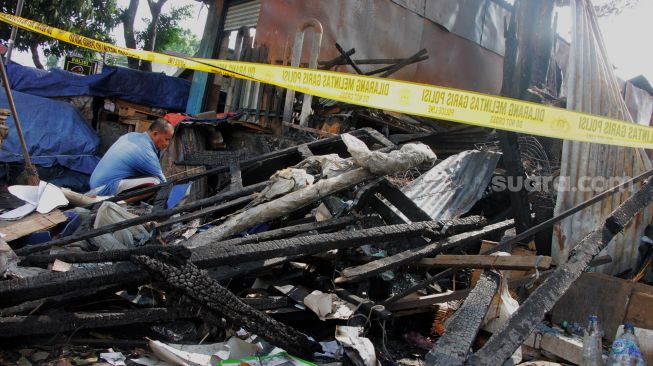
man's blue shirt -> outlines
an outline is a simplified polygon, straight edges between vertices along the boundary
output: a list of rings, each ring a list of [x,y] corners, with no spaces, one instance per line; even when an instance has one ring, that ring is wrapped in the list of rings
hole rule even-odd
[[[145,177],[156,177],[165,183],[165,178],[162,172],[159,161],[159,152],[147,132],[139,133],[133,132],[122,136],[112,145],[102,158],[93,172],[90,179],[90,184],[91,190],[103,186],[105,187],[96,193],[99,195],[113,195],[117,194],[118,187],[121,180],[125,179]]]

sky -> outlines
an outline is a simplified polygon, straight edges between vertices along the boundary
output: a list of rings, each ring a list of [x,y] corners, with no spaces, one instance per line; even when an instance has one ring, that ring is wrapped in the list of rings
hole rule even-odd
[[[598,18],[599,25],[608,53],[608,58],[615,68],[615,74],[626,81],[643,73],[653,85],[653,47],[648,39],[650,18],[653,14],[653,0],[639,0],[633,7],[624,9],[621,13]],[[558,16],[558,33],[568,41],[571,37],[571,6],[557,8]]]
[[[599,23],[609,55],[609,59],[615,67],[615,73],[621,78],[626,80],[641,74],[645,75],[649,81],[653,84],[653,47],[648,40],[648,26],[653,10],[653,0],[640,0],[631,8],[627,8],[619,14],[599,18]],[[207,12],[207,6],[197,0],[168,0],[163,9],[164,13],[171,8],[189,4],[193,6],[193,17],[182,22],[181,26],[189,29],[201,39]],[[559,16],[559,24],[558,31],[564,38],[569,39],[566,34],[570,28],[570,12],[572,8],[568,7],[558,8]],[[140,20],[150,15],[146,0],[141,0],[136,18],[135,28],[144,29],[144,23]],[[29,53],[16,54],[14,60],[25,65],[33,66]],[[112,33],[118,44],[124,46],[123,30],[120,24]],[[129,0],[118,0],[118,5],[123,8],[127,7]],[[156,71],[169,71],[163,66],[154,65]],[[42,63],[46,59],[42,57]]]

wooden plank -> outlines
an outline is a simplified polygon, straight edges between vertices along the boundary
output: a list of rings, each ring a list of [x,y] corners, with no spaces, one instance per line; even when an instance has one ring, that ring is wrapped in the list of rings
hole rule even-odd
[[[628,322],[640,328],[653,329],[653,314],[651,311],[651,306],[653,303],[653,294],[641,292],[637,292],[635,288],[630,298],[626,312],[624,322]]]
[[[515,246],[510,254],[520,256],[535,256],[535,252],[520,246]],[[532,268],[528,270],[513,270],[508,273],[510,279],[516,279],[524,277],[529,275],[534,272]],[[486,240],[483,240],[481,244],[481,248],[480,252],[483,253],[493,248],[499,244],[498,242]],[[483,270],[477,269],[472,272],[471,284],[474,285],[480,276]]]
[[[4,235],[2,239],[8,242],[28,235],[32,233],[46,230],[66,221],[67,218],[61,210],[55,210],[46,214],[35,213],[0,229],[0,233]]]
[[[135,132],[144,132],[148,130],[153,122],[152,121],[144,120],[137,120],[135,127]]]
[[[424,258],[419,263],[426,266],[456,268],[470,268],[487,269],[510,270],[527,270],[537,268],[539,270],[544,270],[549,268],[551,264],[552,258],[548,256],[506,256],[484,255],[439,255],[434,258]]]
[[[582,339],[575,337],[570,337],[564,334],[561,334],[550,328],[543,326],[538,326],[529,336],[524,342],[524,345],[531,347],[537,350],[542,350],[575,364],[582,364]]]

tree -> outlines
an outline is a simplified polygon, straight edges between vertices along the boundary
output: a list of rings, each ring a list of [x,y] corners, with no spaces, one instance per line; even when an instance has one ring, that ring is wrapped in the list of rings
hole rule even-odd
[[[158,52],[163,52],[170,51],[182,54],[188,56],[194,56],[199,49],[200,43],[200,38],[193,34],[191,30],[187,29],[173,28],[174,32],[171,32],[170,37],[166,39],[165,44],[160,48],[157,46],[156,48]],[[159,35],[159,39],[161,39],[160,34]]]
[[[119,16],[120,20],[123,24],[123,32],[125,40],[126,47],[134,49],[136,48],[136,40],[134,28],[134,23],[136,15],[137,10],[139,5],[139,0],[131,0],[127,8],[120,11],[120,15]],[[128,68],[137,69],[139,65],[139,60],[134,58],[127,58]]]
[[[136,33],[139,43],[143,44],[145,49],[152,50],[158,52],[173,51],[191,55],[196,51],[199,46],[199,39],[190,30],[179,27],[179,22],[192,16],[192,6],[189,5],[181,7],[175,7],[168,12],[160,15],[156,28],[156,38],[153,49],[149,43],[152,20],[147,19],[143,19],[147,26],[145,31]]]
[[[159,0],[158,2],[153,0],[147,0],[150,11],[152,17],[147,27],[146,33],[146,37],[144,37],[144,49],[150,51],[154,51],[157,36],[158,26],[160,20],[161,12],[163,6],[167,0]],[[152,71],[151,63],[150,61],[142,60],[141,63],[141,70],[148,71]]]
[[[636,5],[640,0],[593,0],[594,7],[597,17],[600,17],[612,15],[617,15],[627,8],[630,8]]]
[[[116,0],[30,0],[25,2],[22,13],[22,17],[74,33],[107,42],[113,42],[110,33],[118,22]],[[58,41],[52,38],[32,32],[20,30],[16,38],[15,48],[21,51],[30,51],[35,66],[40,69],[45,68],[40,60],[38,50],[40,46],[47,58],[50,54],[58,57],[62,56],[68,51],[75,51],[84,55],[92,55],[94,51],[86,50],[81,50],[70,44]],[[16,0],[0,0],[0,11],[7,13],[15,13]],[[11,28],[7,25],[0,27],[0,38],[8,40]]]
[[[59,58],[58,57],[53,55],[49,55],[46,60],[46,66],[48,70],[50,70],[57,67],[59,62]]]

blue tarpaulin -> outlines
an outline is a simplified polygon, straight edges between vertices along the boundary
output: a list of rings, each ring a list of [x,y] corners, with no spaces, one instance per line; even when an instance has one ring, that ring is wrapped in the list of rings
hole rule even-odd
[[[99,161],[97,154],[99,139],[96,133],[87,123],[75,107],[68,103],[49,99],[14,91],[13,96],[31,159],[34,164],[46,167],[57,165],[86,174],[91,174]],[[8,117],[7,122],[9,133],[0,150],[0,162],[8,163],[24,161],[19,139],[15,127],[13,117]],[[5,94],[3,90],[0,94],[0,108],[10,109]]]
[[[110,97],[158,108],[179,111],[185,110],[191,84],[188,80],[167,76],[161,73],[145,72],[126,68],[104,65],[101,74],[84,76],[57,69],[47,71],[11,63],[7,67],[8,76],[13,90],[44,97],[89,96]]]

